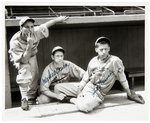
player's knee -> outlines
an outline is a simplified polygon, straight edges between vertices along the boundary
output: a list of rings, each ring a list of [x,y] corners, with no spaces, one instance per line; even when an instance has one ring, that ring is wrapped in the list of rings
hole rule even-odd
[[[82,100],[82,102],[79,98],[79,101],[77,98],[76,103],[76,105],[79,110],[83,112],[88,112],[92,111],[94,107],[89,104],[90,103],[85,100]]]
[[[40,104],[49,103],[50,102],[50,98],[44,95],[39,95],[41,96],[37,97],[37,103]]]
[[[93,110],[98,106],[99,106],[100,103],[98,99],[95,97],[88,95],[83,95],[85,96],[78,97],[76,103],[77,106],[79,110],[85,112],[89,112]]]
[[[78,104],[77,106],[80,111],[85,112],[87,112],[85,113],[89,112],[93,110],[93,108],[84,103],[85,104]]]

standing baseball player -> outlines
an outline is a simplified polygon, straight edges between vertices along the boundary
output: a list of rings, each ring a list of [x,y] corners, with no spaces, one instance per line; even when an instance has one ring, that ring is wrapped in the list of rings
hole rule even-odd
[[[116,56],[112,55],[109,54],[110,48],[110,39],[109,39],[105,37],[101,37],[97,39],[95,43],[95,50],[98,55],[91,59],[91,60],[88,65],[88,67],[86,73],[83,78],[81,82],[84,83],[83,86],[84,87],[82,91],[78,96],[77,98],[73,98],[69,101],[76,105],[80,111],[87,112],[91,111],[102,103],[103,103],[105,95],[108,93],[114,84],[116,80],[119,80],[121,84],[127,93],[127,95],[128,99],[133,100],[139,103],[144,103],[144,99],[139,95],[132,91],[130,91],[127,79],[126,78],[124,71],[124,67],[121,59]]]
[[[48,65],[46,67],[44,70],[41,78],[40,89],[41,94],[40,95],[37,99],[37,104],[50,103],[48,102],[57,101],[63,101],[67,96],[76,97],[78,91],[79,85],[82,83],[76,82],[70,82],[71,78],[77,78],[80,82],[85,72],[83,69],[71,62],[66,60],[64,60],[64,54],[65,52],[63,48],[59,46],[55,46],[57,47],[54,47],[51,53],[51,57],[53,61]]]
[[[16,32],[10,41],[10,47],[9,51],[11,63],[12,61],[14,65],[17,68],[18,72],[18,74],[16,78],[16,82],[18,83],[21,94],[22,99],[21,104],[21,108],[24,110],[29,110],[29,104],[33,104],[35,100],[36,96],[38,82],[37,82],[39,77],[38,74],[38,67],[36,55],[38,51],[37,48],[38,45],[41,39],[46,38],[49,36],[49,32],[48,28],[59,22],[63,22],[68,18],[65,16],[61,16],[49,21],[45,23],[40,25],[41,26],[35,26],[34,28],[34,24],[35,20],[31,18],[27,17],[22,18],[19,23],[20,27],[20,31]]]

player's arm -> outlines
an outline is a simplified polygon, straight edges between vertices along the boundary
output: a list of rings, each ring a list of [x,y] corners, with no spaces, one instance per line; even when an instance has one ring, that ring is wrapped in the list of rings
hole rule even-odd
[[[51,86],[50,83],[51,85],[50,81],[48,84],[44,82],[42,82],[40,86],[41,86],[41,93],[51,98],[54,98],[59,100],[63,100],[64,99],[66,95],[62,94],[63,93],[57,94],[53,92],[49,89],[49,86]]]
[[[140,94],[136,94],[134,91],[129,89],[128,81],[127,80],[123,82],[121,82],[121,83],[123,87],[127,93],[127,98],[130,100],[134,101],[138,103],[144,104],[145,102],[145,101],[141,95]]]
[[[114,68],[114,72],[117,78],[120,82],[122,86],[126,92],[129,97],[131,94],[129,87],[129,86],[126,76],[124,72],[124,68],[125,70],[122,60],[120,58],[116,57],[114,60],[113,66]]]
[[[33,41],[32,34],[30,33],[28,33],[27,42],[27,46],[25,52],[24,52],[22,57],[21,60],[22,63],[28,63],[29,60],[32,54],[32,50],[34,39]]]
[[[78,79],[79,80],[81,80],[83,78],[85,71],[86,70],[84,70],[80,67],[73,63],[68,61],[69,64],[68,65],[70,73],[71,76]]]
[[[43,91],[42,93],[47,96],[51,98],[54,98],[58,100],[63,100],[66,96],[67,95],[60,93],[61,94],[57,94],[49,90],[45,90],[47,91]]]
[[[83,77],[79,84],[79,85],[78,89],[79,87],[78,95],[80,93],[89,81],[90,79],[91,70],[91,66],[92,62],[90,61],[87,68],[87,71],[85,72]]]
[[[119,80],[122,86],[126,92],[129,97],[131,94],[129,87],[129,86],[126,76],[124,72],[124,69],[118,69],[118,74],[117,72],[118,76],[117,74],[118,78],[118,80]]]
[[[49,88],[51,85],[52,79],[50,77],[51,72],[50,71],[48,65],[44,70],[41,78],[40,89],[41,93],[51,98],[54,98],[59,100],[63,100],[66,95],[62,94],[57,94],[50,90]]]
[[[129,88],[129,85],[127,80],[123,81],[121,83],[122,86],[126,92],[128,96],[131,96],[131,92]]]
[[[84,75],[78,86],[78,95],[80,93],[89,81],[89,75],[88,70],[87,70]]]
[[[88,71],[86,71],[81,81],[80,80],[80,85],[82,88],[86,85],[89,80],[89,78]]]
[[[58,17],[43,24],[48,28],[52,26],[57,23],[62,22],[63,22],[69,18],[65,16],[62,16]]]

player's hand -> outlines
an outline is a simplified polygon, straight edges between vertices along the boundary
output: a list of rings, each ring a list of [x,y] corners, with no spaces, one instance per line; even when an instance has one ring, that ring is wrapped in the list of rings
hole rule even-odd
[[[90,78],[90,82],[94,84],[95,80],[95,74],[92,74]]]
[[[70,17],[66,16],[61,16],[57,18],[57,21],[60,22],[64,22]]]
[[[98,72],[94,74],[90,77],[90,82],[94,84],[97,84],[99,82],[101,75],[102,74]]]
[[[145,101],[141,95],[140,94],[136,94],[135,92],[131,90],[131,95],[127,95],[127,98],[130,100],[134,101],[138,103],[144,104],[145,102]]]
[[[61,101],[66,97],[66,95],[62,93],[58,94],[58,95],[57,99]]]
[[[34,42],[33,35],[33,33],[29,32],[27,36],[27,43],[32,46]]]
[[[20,63],[15,63],[16,70],[17,68],[19,71],[20,67]]]

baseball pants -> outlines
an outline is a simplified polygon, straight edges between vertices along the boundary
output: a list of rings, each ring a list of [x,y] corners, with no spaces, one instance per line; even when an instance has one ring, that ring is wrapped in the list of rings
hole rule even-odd
[[[102,103],[103,103],[104,98],[99,91],[97,93],[95,90],[95,85],[94,87],[93,83],[90,82],[88,83],[87,84],[82,91],[78,96],[77,98],[73,98],[75,99],[73,103],[76,105],[79,110],[85,112],[89,112],[96,108],[97,107]]]
[[[69,83],[65,82],[67,83],[60,83],[55,85],[54,88],[54,93],[60,94],[61,93],[62,93],[70,97],[77,97],[78,89],[78,87],[79,83],[77,82],[67,82]],[[39,104],[50,103],[48,102],[56,101],[56,99],[51,98],[43,94],[41,94],[38,98],[37,96],[37,100]]]
[[[38,78],[39,76],[38,67],[36,55],[32,57],[31,57],[28,64],[21,64],[20,67],[21,67],[18,72],[17,78],[16,80],[19,86],[19,87],[21,94],[22,100],[23,98],[30,99],[36,98],[36,94],[38,86]]]

